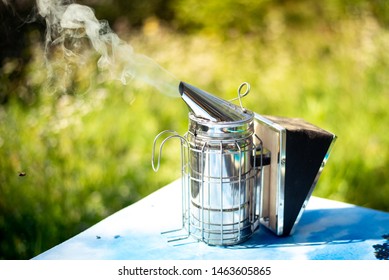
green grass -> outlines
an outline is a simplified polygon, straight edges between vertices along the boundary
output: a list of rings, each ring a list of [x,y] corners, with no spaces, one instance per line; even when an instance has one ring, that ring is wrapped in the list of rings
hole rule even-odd
[[[187,129],[187,108],[181,100],[160,94],[153,88],[134,80],[123,86],[119,81],[110,81],[103,72],[98,72],[92,60],[71,73],[67,80],[60,75],[55,83],[48,83],[39,46],[35,46],[34,58],[26,69],[26,77],[21,84],[9,87],[13,96],[0,109],[0,258],[30,258],[69,238],[114,212],[134,202],[180,176],[179,143],[173,141],[165,146],[160,171],[154,174],[150,162],[153,139],[161,130],[172,129],[183,135]],[[302,30],[286,29],[280,25],[260,36],[250,35],[229,39],[205,35],[188,36],[167,30],[154,23],[142,32],[128,37],[136,52],[146,54],[181,79],[226,99],[234,98],[239,85],[245,81],[251,83],[251,93],[243,99],[244,106],[257,113],[302,118],[336,134],[338,139],[314,193],[316,195],[382,210],[389,211],[389,151],[388,114],[389,100],[388,82],[389,64],[389,31],[377,25],[373,19],[367,17],[359,20],[341,21],[336,29],[314,28]],[[15,61],[10,61],[2,70],[4,84],[12,73]],[[70,94],[63,94],[63,88],[70,89]],[[27,176],[19,176],[22,171]]]

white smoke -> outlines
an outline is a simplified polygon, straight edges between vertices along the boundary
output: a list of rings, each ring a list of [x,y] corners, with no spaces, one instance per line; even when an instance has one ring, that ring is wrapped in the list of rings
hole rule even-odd
[[[170,73],[164,69],[154,61],[146,56],[141,54],[135,53],[132,46],[121,40],[110,28],[108,23],[97,19],[92,9],[87,6],[74,3],[72,0],[37,0],[37,6],[39,15],[45,19],[47,28],[45,45],[47,53],[51,46],[60,45],[68,55],[73,55],[72,50],[66,47],[65,42],[70,38],[73,40],[80,40],[84,38],[88,38],[93,48],[100,56],[97,64],[99,68],[107,70],[118,74],[118,78],[125,84],[129,80],[134,79],[138,79],[154,87],[164,94],[171,96],[178,96],[178,87],[179,81]]]

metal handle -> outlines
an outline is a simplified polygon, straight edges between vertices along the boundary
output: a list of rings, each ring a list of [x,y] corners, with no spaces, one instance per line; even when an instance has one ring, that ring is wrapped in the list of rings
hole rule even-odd
[[[159,170],[161,157],[162,157],[162,149],[164,145],[166,142],[167,141],[172,138],[178,138],[182,140],[180,141],[188,141],[183,137],[181,136],[176,132],[172,130],[166,130],[161,132],[155,137],[152,151],[152,157],[151,161],[153,170],[156,172]],[[156,167],[155,164],[155,148],[157,140],[164,134],[168,134],[166,133],[170,133],[173,135],[168,136],[162,141],[159,149],[159,153]]]

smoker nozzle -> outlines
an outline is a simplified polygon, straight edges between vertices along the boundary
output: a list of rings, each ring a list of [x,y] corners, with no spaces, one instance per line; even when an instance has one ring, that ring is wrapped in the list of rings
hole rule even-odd
[[[247,111],[242,108],[223,99],[217,97],[209,93],[204,91],[184,82],[180,82],[179,87],[179,91],[182,98],[187,105],[190,111],[198,118],[199,118],[214,122],[232,122],[246,120],[252,117],[252,113]]]

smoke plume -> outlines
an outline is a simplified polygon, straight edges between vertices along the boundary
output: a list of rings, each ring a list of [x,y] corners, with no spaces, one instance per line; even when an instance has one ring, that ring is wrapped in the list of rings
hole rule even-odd
[[[128,80],[135,79],[140,80],[154,87],[164,94],[171,96],[179,96],[177,90],[179,82],[173,75],[164,69],[154,61],[146,56],[135,52],[132,46],[122,40],[111,30],[107,21],[98,20],[90,7],[74,3],[72,0],[37,0],[37,9],[40,16],[46,20],[46,35],[45,40],[46,54],[48,54],[50,49],[54,46],[60,46],[64,52],[66,56],[77,56],[74,50],[77,49],[77,45],[87,38],[94,50],[98,53],[99,57],[97,65],[101,69],[108,71],[112,73],[125,84]]]

